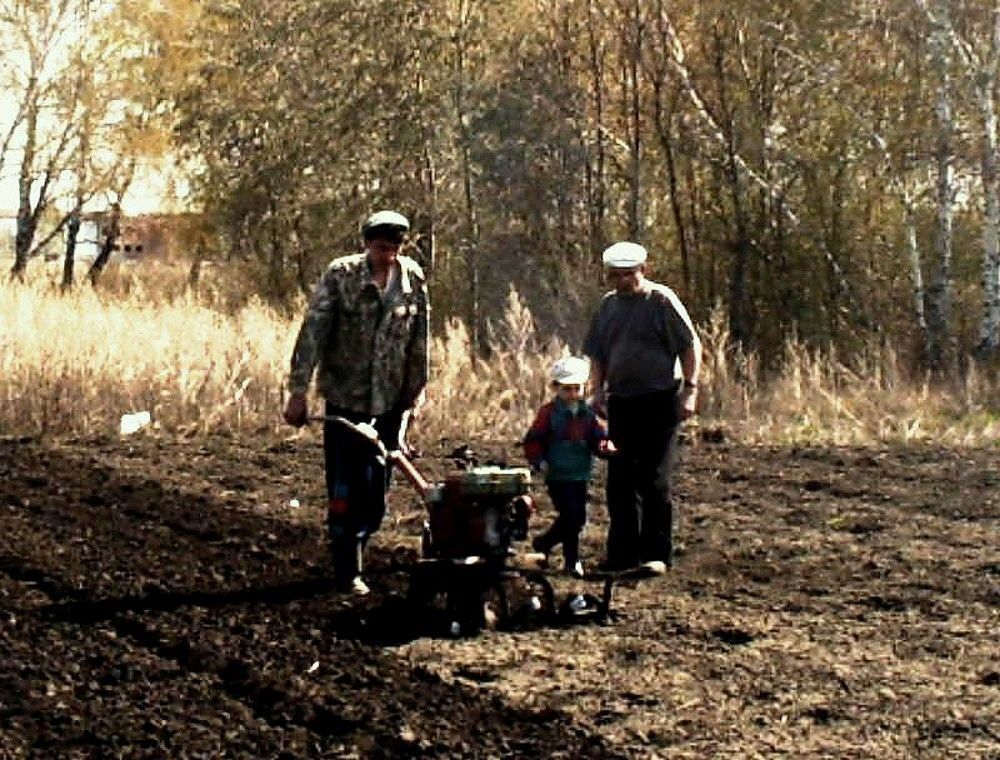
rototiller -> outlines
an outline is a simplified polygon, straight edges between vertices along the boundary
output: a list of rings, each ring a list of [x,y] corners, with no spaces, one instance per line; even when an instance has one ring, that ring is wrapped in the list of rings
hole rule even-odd
[[[442,603],[448,613],[452,634],[473,632],[481,628],[506,625],[519,613],[556,621],[563,612],[578,620],[592,618],[603,622],[612,617],[610,608],[613,583],[634,574],[591,573],[584,579],[605,584],[601,598],[574,593],[558,608],[550,570],[537,564],[537,555],[518,554],[511,544],[526,539],[534,504],[530,494],[532,473],[524,467],[476,466],[452,472],[441,482],[430,482],[401,451],[388,451],[371,425],[353,423],[343,417],[319,417],[313,419],[334,422],[350,428],[377,450],[377,455],[394,463],[421,497],[428,510],[421,537],[421,558],[409,568],[408,602],[418,605]]]

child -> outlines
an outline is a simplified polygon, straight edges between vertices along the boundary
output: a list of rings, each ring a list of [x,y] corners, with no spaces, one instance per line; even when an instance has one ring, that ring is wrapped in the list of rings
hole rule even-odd
[[[558,544],[562,543],[566,571],[579,578],[585,574],[579,555],[579,538],[586,520],[587,491],[592,472],[593,454],[606,455],[613,452],[613,446],[607,438],[607,429],[584,399],[585,389],[589,376],[589,364],[587,360],[575,357],[566,357],[556,362],[551,369],[551,379],[555,397],[540,408],[523,442],[525,454],[533,470],[545,473],[547,488],[558,515],[548,530],[531,542],[534,550],[548,555]]]

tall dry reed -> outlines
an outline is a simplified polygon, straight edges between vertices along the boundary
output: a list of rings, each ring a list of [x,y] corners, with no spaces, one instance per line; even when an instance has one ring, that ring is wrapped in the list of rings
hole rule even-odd
[[[138,279],[106,297],[84,287],[64,296],[45,284],[0,285],[0,433],[86,434],[116,431],[121,414],[146,409],[163,431],[192,433],[221,429],[259,432],[284,430],[280,419],[287,365],[298,324],[252,298],[231,314],[223,314],[204,298],[178,288],[171,298],[154,297]],[[747,442],[857,444],[934,441],[956,445],[995,445],[1000,438],[1000,382],[983,371],[968,370],[959,383],[933,384],[923,378],[912,380],[891,348],[874,348],[846,361],[832,351],[815,351],[794,340],[786,343],[778,371],[763,373],[756,355],[734,349],[719,313],[700,326],[704,344],[701,413],[691,430],[710,428]],[[538,405],[548,396],[547,368],[570,349],[559,340],[542,340],[526,305],[512,290],[504,313],[488,327],[490,354],[484,358],[472,346],[464,324],[452,320],[434,340],[429,400],[413,430],[419,442],[486,437],[513,444],[521,437]]]
[[[873,345],[846,360],[841,358],[835,349],[817,350],[793,339],[786,341],[776,370],[765,374],[756,356],[733,347],[721,313],[715,312],[701,331],[704,341],[704,383],[707,388],[698,425],[724,427],[734,439],[756,443],[866,445],[874,443],[910,443],[933,442],[961,446],[993,446],[1000,443],[1000,380],[972,367],[959,379],[932,382],[928,376],[913,378],[895,350],[887,345]]]
[[[191,295],[182,295],[169,302],[151,302],[138,289],[125,299],[105,299],[86,286],[65,295],[38,283],[24,285],[4,284],[0,291],[0,432],[89,433],[116,429],[122,413],[149,410],[157,424],[170,430],[195,431],[219,427],[238,428],[274,426],[277,422],[285,360],[292,338],[289,326],[262,304],[255,301],[228,317],[202,304]]]

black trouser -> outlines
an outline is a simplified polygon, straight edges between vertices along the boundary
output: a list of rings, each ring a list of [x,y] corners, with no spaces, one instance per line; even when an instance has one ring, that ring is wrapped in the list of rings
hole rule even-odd
[[[610,523],[607,542],[607,561],[610,568],[627,568],[652,559],[671,563],[673,544],[673,511],[671,499],[671,481],[676,455],[679,427],[677,390],[672,390],[633,397],[610,397],[608,404],[609,436],[619,451],[609,458],[607,496]]]
[[[391,476],[391,464],[387,461],[379,461],[377,450],[356,432],[341,424],[328,421],[324,425],[324,447],[326,482],[329,501],[327,524],[335,578],[342,582],[348,582],[362,571],[362,553],[370,535],[378,530],[386,510],[386,498]],[[401,422],[401,413],[392,411],[376,417],[373,424],[381,440],[391,448],[395,448]],[[325,411],[328,416],[341,416],[355,423],[372,422],[372,417],[336,407],[327,402]]]
[[[586,522],[586,513],[588,481],[549,481],[547,484],[550,497],[558,515],[548,530],[533,542],[534,548],[547,554],[557,545],[562,544],[566,567],[572,567],[579,559],[579,546],[580,534]]]

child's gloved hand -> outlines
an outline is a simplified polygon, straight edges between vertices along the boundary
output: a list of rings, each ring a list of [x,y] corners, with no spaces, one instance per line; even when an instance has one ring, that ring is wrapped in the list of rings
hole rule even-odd
[[[598,455],[602,457],[611,457],[618,453],[618,450],[612,440],[608,439],[603,439],[598,443],[597,450]]]

